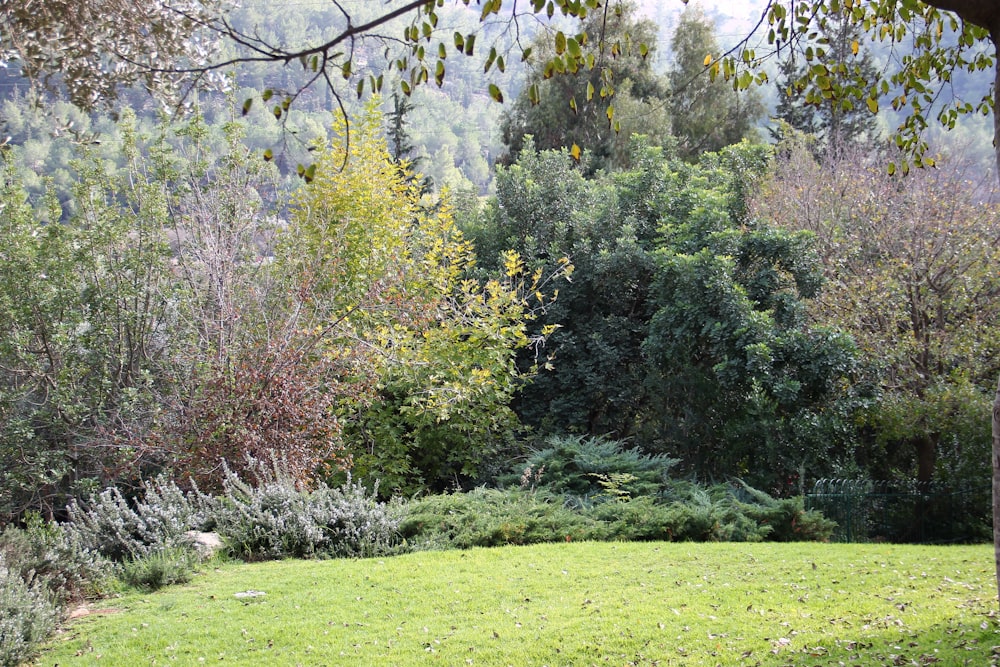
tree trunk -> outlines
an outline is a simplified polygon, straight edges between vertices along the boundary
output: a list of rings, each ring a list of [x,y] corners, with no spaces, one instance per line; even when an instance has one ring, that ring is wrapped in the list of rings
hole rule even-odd
[[[1000,600],[1000,381],[998,381],[992,412],[992,501],[995,562],[998,592],[998,600]]]
[[[994,550],[998,592],[998,602],[1000,602],[1000,380],[998,384],[993,405],[992,418],[992,501],[993,518]],[[995,52],[994,117],[994,140],[997,171],[997,176],[1000,180],[1000,27],[990,30]]]

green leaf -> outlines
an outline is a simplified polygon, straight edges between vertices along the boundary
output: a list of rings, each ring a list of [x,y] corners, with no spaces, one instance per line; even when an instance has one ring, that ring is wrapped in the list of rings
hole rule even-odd
[[[503,97],[502,93],[497,85],[491,83],[488,88],[490,96],[497,102],[503,103]]]

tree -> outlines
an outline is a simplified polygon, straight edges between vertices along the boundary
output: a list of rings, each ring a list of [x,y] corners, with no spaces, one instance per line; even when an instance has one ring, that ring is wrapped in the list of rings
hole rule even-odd
[[[608,58],[631,51],[629,42],[603,40],[605,21],[623,9],[618,0],[602,4],[596,0],[533,0],[530,5],[494,0],[481,4],[479,32],[450,32],[440,20],[438,3],[410,0],[373,10],[370,5],[337,4],[337,20],[323,41],[298,48],[270,43],[256,32],[237,29],[214,2],[172,0],[147,10],[119,0],[86,0],[82,2],[10,4],[3,7],[3,60],[18,59],[25,73],[41,80],[66,73],[80,92],[71,96],[81,104],[92,105],[113,94],[115,85],[144,79],[151,88],[170,88],[171,76],[204,76],[245,63],[300,64],[307,78],[273,108],[279,118],[304,88],[320,83],[339,96],[338,77],[354,78],[359,90],[382,88],[381,71],[391,68],[404,74],[398,85],[404,94],[432,81],[441,86],[447,73],[447,54],[475,56],[479,33],[495,40],[488,50],[479,44],[485,72],[502,71],[511,52],[528,57],[533,47],[521,41],[525,22],[561,14],[582,25],[592,16],[603,16],[599,35],[550,28],[552,54],[545,64],[555,73],[585,69],[607,71],[607,60],[583,52],[586,42],[599,42],[599,52]],[[913,37],[916,48],[898,59],[899,67],[876,72],[859,72],[843,85],[829,76],[829,69],[814,61],[827,53],[813,20],[841,13],[842,2],[828,0],[770,1],[760,22],[769,26],[767,41],[777,48],[797,48],[810,66],[804,74],[801,87],[815,96],[842,100],[842,104],[877,108],[879,97],[893,93],[895,106],[911,111],[895,135],[919,167],[926,147],[919,134],[928,124],[925,114],[957,68],[972,71],[996,68],[995,43],[1000,33],[1000,9],[987,0],[876,0],[848,3],[850,20],[875,40],[894,47]],[[709,77],[723,76],[741,90],[767,78],[758,70],[767,54],[750,47],[750,36],[727,54],[706,58],[704,68]],[[367,43],[399,43],[401,31],[405,50],[381,66],[354,62]],[[956,100],[938,119],[951,126],[960,113],[989,112],[994,100],[987,92],[980,100]],[[233,54],[215,61],[205,45],[209,36],[228,41]],[[493,82],[488,87],[491,96],[502,101],[501,88]],[[649,51],[646,44],[633,45],[640,55]],[[186,40],[197,27],[200,39]],[[75,40],[77,34],[93,35],[89,40]],[[611,94],[615,83],[605,76]],[[151,35],[157,48],[148,48]]]
[[[530,3],[494,0],[480,4],[480,31],[452,32],[440,20],[438,3],[411,0],[373,9],[369,3],[338,3],[335,20],[319,42],[298,47],[272,43],[255,31],[237,29],[215,3],[172,0],[147,11],[120,0],[87,0],[75,2],[12,4],[3,7],[3,60],[18,59],[25,73],[41,80],[72,73],[73,84],[82,92],[72,99],[89,106],[114,93],[114,85],[138,80],[155,89],[169,88],[176,77],[202,77],[246,63],[299,64],[305,78],[290,91],[265,90],[260,97],[265,103],[281,91],[272,110],[280,119],[303,91],[314,85],[324,85],[339,99],[341,77],[353,81],[358,91],[382,89],[384,70],[395,69],[403,75],[398,85],[405,95],[430,82],[442,85],[448,69],[448,55],[475,56],[479,34],[493,40],[488,50],[479,42],[485,73],[502,72],[512,52],[527,58],[534,47],[522,41],[527,22],[560,14],[580,26],[592,16],[604,16],[599,35],[549,27],[553,56],[545,62],[554,74],[584,69],[610,72],[607,59],[636,49],[641,56],[649,45],[604,40],[603,26],[623,5],[619,0],[534,0]],[[825,66],[808,67],[800,85],[811,97],[842,100],[842,106],[877,108],[879,98],[892,93],[894,106],[910,111],[893,136],[909,155],[899,166],[925,164],[926,143],[920,134],[928,123],[926,114],[957,68],[976,71],[996,69],[995,43],[1000,37],[1000,9],[987,0],[875,0],[850,3],[850,20],[875,40],[901,46],[911,37],[916,48],[898,58],[899,67],[877,71],[872,81],[862,72],[843,84],[831,78]],[[809,64],[828,51],[814,27],[814,19],[841,12],[842,3],[836,0],[770,1],[760,21],[768,26],[767,41],[776,49],[798,49]],[[768,53],[756,51],[749,36],[728,53],[704,58],[704,69],[711,79],[722,75],[741,90],[767,80],[760,68]],[[994,97],[987,93],[979,100],[956,100],[937,116],[946,126],[953,125],[959,114],[991,110],[1000,86],[994,86]],[[369,59],[374,44],[389,45],[401,43],[405,47],[378,66]],[[216,37],[232,47],[226,56],[214,59],[208,45]],[[603,59],[582,51],[586,42],[598,42]],[[500,85],[490,82],[486,89],[497,102],[504,99]],[[199,38],[191,42],[184,38],[197,27]],[[614,82],[609,76],[601,78],[613,94]],[[74,40],[77,34],[94,34],[91,40]],[[148,34],[158,48],[150,50]]]
[[[635,5],[628,1],[610,16],[598,13],[589,16],[582,26],[582,35],[601,37],[582,39],[579,48],[583,58],[605,63],[600,67],[571,67],[557,76],[552,60],[556,53],[544,32],[533,41],[531,60],[532,67],[521,93],[502,116],[501,131],[512,161],[517,158],[529,134],[538,150],[569,148],[591,152],[595,168],[620,165],[626,157],[629,136],[634,133],[665,138],[670,130],[665,112],[666,85],[651,69],[656,47],[656,28],[650,21],[637,19]],[[609,42],[645,44],[646,50],[631,49],[609,58],[604,45]],[[610,123],[609,108],[617,109]],[[611,95],[612,85],[617,87],[613,101]]]
[[[66,224],[60,224],[61,209],[51,197],[47,200],[48,216],[42,217],[32,210],[14,172],[5,168],[0,198],[4,211],[1,235],[5,270],[0,281],[0,459],[5,471],[0,489],[2,523],[30,508],[52,517],[72,495],[88,492],[108,479],[125,476],[142,464],[144,440],[157,418],[164,393],[161,370],[168,362],[164,341],[167,314],[168,250],[162,231],[167,217],[164,193],[132,161],[119,173],[109,173],[100,161],[88,156],[80,161],[81,177],[76,186],[77,211]],[[125,140],[134,146],[134,134]]]
[[[196,33],[200,25],[220,25],[223,4],[214,0],[175,0],[159,3],[137,3],[130,0],[84,0],[30,1],[26,2],[4,2],[0,7],[0,61],[20,63],[23,75],[42,84],[62,87],[72,102],[86,109],[115,99],[122,86],[140,85],[170,95],[183,94],[184,86],[209,75],[211,70],[197,70],[212,56],[214,45],[206,32]]]
[[[751,135],[756,122],[764,110],[759,98],[753,91],[739,92],[725,82],[705,76],[705,58],[719,50],[712,25],[699,8],[689,5],[681,15],[670,46],[675,60],[669,73],[670,89],[670,114],[673,125],[673,133],[678,139],[678,152],[684,158],[695,160],[703,153],[716,151]]]
[[[633,436],[641,409],[644,371],[640,348],[648,315],[645,303],[653,268],[649,249],[657,228],[654,216],[645,216],[639,205],[652,196],[660,182],[661,151],[647,146],[633,147],[634,172],[584,178],[585,165],[576,164],[567,149],[536,151],[529,137],[516,163],[498,169],[496,198],[487,209],[480,233],[474,237],[479,257],[477,265],[489,275],[500,275],[502,267],[498,260],[506,250],[515,250],[531,267],[550,272],[564,255],[570,257],[574,265],[573,282],[560,286],[559,297],[539,318],[540,323],[556,326],[543,351],[551,362],[517,396],[514,406],[523,422],[540,435],[572,432],[619,437]],[[520,364],[525,368],[538,363],[535,349],[521,354]]]
[[[825,146],[838,148],[860,141],[876,139],[880,133],[876,117],[865,107],[856,107],[839,99],[805,95],[797,88],[807,77],[805,59],[790,53],[781,64],[781,79],[776,84],[780,95],[775,116],[795,130],[817,135]],[[869,50],[861,46],[861,28],[851,20],[850,7],[843,5],[839,11],[818,18],[818,28],[828,49],[817,62],[829,72],[829,77],[842,83],[851,79],[875,80],[877,74]]]
[[[807,234],[786,232],[754,221],[745,215],[743,194],[752,187],[753,179],[735,188],[733,184],[760,172],[761,149],[740,144],[715,155],[706,155],[699,166],[679,173],[664,216],[663,235],[656,252],[657,270],[650,294],[653,312],[643,350],[652,368],[649,384],[659,438],[668,452],[676,453],[693,472],[711,477],[736,475],[780,495],[800,491],[798,479],[806,474],[820,478],[844,461],[852,440],[851,416],[858,400],[853,394],[858,365],[852,340],[838,328],[809,325],[804,304],[820,292],[823,280]]]
[[[365,116],[353,120],[353,139],[347,146],[342,135],[322,150],[309,182],[296,197],[291,227],[279,249],[277,266],[305,281],[300,290],[310,296],[303,304],[321,337],[322,356],[346,366],[372,390],[339,399],[336,414],[346,430],[344,435],[356,475],[381,480],[383,492],[412,494],[428,488],[439,490],[470,483],[511,444],[509,439],[518,424],[507,404],[534,369],[515,366],[516,352],[531,345],[542,345],[552,327],[531,333],[527,325],[548,302],[546,282],[569,270],[565,261],[551,272],[530,271],[514,252],[505,254],[501,274],[481,283],[468,277],[474,258],[473,249],[455,225],[447,200],[429,208],[423,205],[419,186],[392,159],[382,132],[383,117],[370,105]],[[342,118],[336,131],[347,131]]]
[[[960,418],[984,410],[989,400],[982,388],[1000,369],[997,357],[1000,316],[996,301],[1000,288],[995,269],[1000,259],[1000,220],[995,206],[983,205],[948,168],[912,173],[906,180],[890,176],[859,147],[832,152],[821,164],[790,138],[777,163],[771,181],[761,189],[754,206],[763,219],[770,220],[782,228],[813,233],[829,287],[813,301],[813,318],[820,323],[840,322],[879,370],[878,381],[882,391],[881,405],[869,414],[877,439],[897,452],[887,452],[888,463],[925,482],[944,479],[951,473],[938,456],[952,449],[952,441],[961,435],[960,445],[972,458],[985,452],[985,423],[961,423]],[[973,460],[954,466],[986,474]]]

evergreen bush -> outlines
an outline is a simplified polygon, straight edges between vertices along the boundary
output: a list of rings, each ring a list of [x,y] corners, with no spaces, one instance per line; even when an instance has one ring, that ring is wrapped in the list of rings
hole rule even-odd
[[[484,547],[572,540],[603,539],[603,530],[599,524],[582,514],[565,507],[559,498],[517,489],[497,490],[480,487],[467,493],[430,496],[412,501],[405,507],[405,515],[400,526],[400,533],[412,549],[438,549]]]
[[[198,556],[194,551],[181,547],[167,547],[130,560],[124,563],[121,569],[121,579],[128,585],[141,590],[150,591],[170,585],[189,582],[194,567],[198,561]]]
[[[59,607],[51,598],[43,583],[38,580],[25,581],[19,572],[8,568],[4,560],[0,556],[0,667],[17,667],[32,657],[37,647],[54,629],[60,615]]]
[[[189,541],[185,533],[192,528],[204,528],[212,523],[198,494],[187,494],[172,481],[162,477],[144,481],[141,493],[138,498],[130,501],[115,487],[110,487],[91,497],[82,505],[73,500],[67,508],[70,519],[67,528],[80,542],[114,562],[121,563],[168,549],[186,546]]]
[[[629,497],[655,495],[669,482],[669,470],[679,461],[662,454],[646,454],[637,449],[627,449],[622,441],[599,437],[560,435],[547,438],[544,446],[529,457],[526,468],[519,472],[524,480],[526,475],[536,488],[543,488],[553,494],[576,496],[585,499],[607,493],[607,482],[615,479],[628,480],[618,485],[617,490]]]
[[[398,520],[389,505],[377,501],[377,488],[370,495],[364,486],[351,480],[339,488],[331,488],[323,484],[310,492],[302,488],[277,459],[268,466],[257,462],[251,467],[256,471],[256,484],[250,484],[227,468],[223,480],[224,495],[216,498],[200,496],[216,523],[216,529],[226,541],[230,555],[247,560],[264,560],[285,558],[340,557],[365,557],[388,553],[398,541]]]

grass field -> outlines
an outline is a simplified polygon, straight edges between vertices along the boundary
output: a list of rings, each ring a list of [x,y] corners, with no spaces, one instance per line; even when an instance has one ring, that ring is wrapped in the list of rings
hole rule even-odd
[[[199,574],[191,583],[150,594],[130,594],[98,604],[106,611],[72,621],[44,650],[36,665],[501,665],[966,665],[1000,665],[1000,634],[991,548],[815,544],[573,543],[464,551],[426,552],[381,559],[228,564]],[[265,595],[236,597],[253,590]]]

